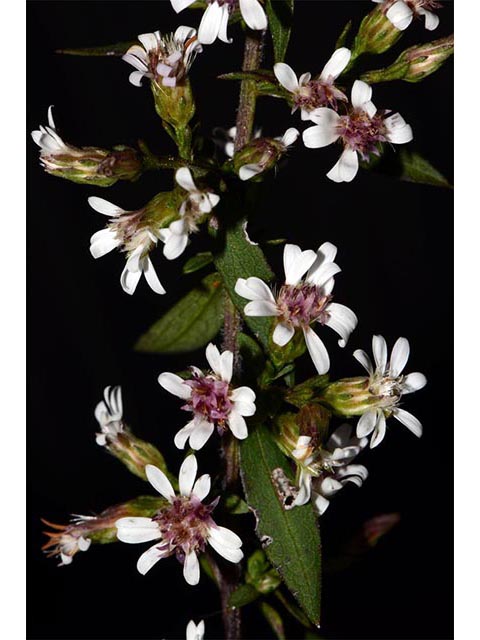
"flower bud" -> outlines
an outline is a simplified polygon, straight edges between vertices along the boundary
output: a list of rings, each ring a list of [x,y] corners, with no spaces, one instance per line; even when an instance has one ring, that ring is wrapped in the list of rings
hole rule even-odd
[[[361,415],[371,408],[381,407],[385,405],[382,396],[376,396],[370,390],[370,382],[368,377],[356,377],[344,379],[328,384],[321,393],[318,399],[321,403],[325,405],[337,415],[344,416],[357,416]]]
[[[100,186],[111,186],[119,180],[135,180],[142,174],[142,160],[136,150],[125,146],[117,146],[111,151],[95,147],[86,147],[78,148],[64,142],[56,130],[53,118],[52,107],[48,111],[48,125],[32,132],[32,138],[40,148],[40,160],[42,165],[48,173],[79,183]]]
[[[330,418],[330,412],[323,407],[316,404],[303,405],[298,413],[287,413],[280,416],[276,423],[276,440],[279,447],[286,455],[292,457],[292,452],[297,449],[298,443],[299,436],[308,436],[311,440],[312,447],[316,446],[326,439]]]
[[[170,125],[176,130],[185,128],[193,117],[195,113],[195,103],[189,79],[186,77],[175,86],[169,87],[152,80],[151,87],[154,98],[156,112],[162,120]]]
[[[54,524],[43,519],[41,520],[54,530],[44,532],[49,538],[42,548],[48,557],[57,556],[60,560],[59,566],[70,564],[75,554],[79,551],[87,551],[92,543],[105,544],[117,541],[117,530],[115,524],[120,517],[140,516],[151,517],[166,503],[165,499],[149,496],[141,496],[125,503],[109,507],[97,516],[75,516],[69,524],[65,525]]]
[[[276,138],[256,138],[246,145],[235,154],[233,160],[235,170],[241,180],[245,181],[273,168],[291,145],[297,140],[299,133],[295,128],[289,128],[282,137]]]
[[[383,53],[392,47],[402,35],[402,31],[395,27],[385,15],[382,5],[377,5],[363,20],[359,28],[352,50],[352,54],[349,67],[351,66],[354,60],[364,53],[375,54],[379,54]]]
[[[286,399],[289,403],[295,406],[300,407],[310,402],[315,402],[316,399],[319,393],[324,387],[328,385],[329,379],[328,375],[317,375],[294,387],[287,392]]]
[[[249,557],[247,564],[247,570],[245,578],[246,583],[254,586],[256,590],[263,594],[268,594],[275,590],[281,583],[281,578],[275,569],[271,566],[262,550],[258,549]]]

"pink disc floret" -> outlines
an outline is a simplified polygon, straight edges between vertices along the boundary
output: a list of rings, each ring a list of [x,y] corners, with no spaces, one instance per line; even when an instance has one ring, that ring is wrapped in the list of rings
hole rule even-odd
[[[282,320],[290,324],[295,327],[306,327],[315,321],[325,324],[329,317],[329,314],[326,308],[333,297],[323,293],[321,288],[315,285],[306,283],[298,285],[286,285],[282,286],[278,298],[277,304],[280,311]]]

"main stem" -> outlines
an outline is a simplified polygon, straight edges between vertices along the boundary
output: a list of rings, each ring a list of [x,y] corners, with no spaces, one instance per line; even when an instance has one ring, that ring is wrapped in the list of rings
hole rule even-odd
[[[226,640],[239,640],[241,636],[241,618],[240,609],[232,609],[228,604],[230,596],[238,585],[240,574],[238,567],[234,566],[225,571],[221,571],[217,568],[217,581],[220,590],[222,609]],[[250,80],[243,80],[241,84],[239,103],[236,122],[235,153],[251,140],[253,130],[256,102],[256,89],[255,82]],[[240,325],[240,317],[230,298],[226,295],[224,305],[224,318],[223,349],[233,351],[235,365],[238,366],[238,355],[237,338]],[[245,41],[242,71],[256,71],[260,66],[262,51],[263,33],[255,31],[248,30]],[[233,487],[238,480],[238,447],[231,437],[224,436],[223,452],[226,472],[226,484]]]

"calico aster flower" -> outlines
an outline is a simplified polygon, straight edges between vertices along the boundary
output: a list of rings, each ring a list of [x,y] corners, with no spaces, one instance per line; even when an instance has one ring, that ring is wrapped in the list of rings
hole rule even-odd
[[[293,337],[297,330],[303,331],[307,348],[319,374],[327,373],[330,365],[329,355],[322,341],[312,328],[311,324],[327,325],[340,335],[339,345],[344,347],[357,323],[357,316],[346,306],[331,301],[334,282],[333,276],[341,271],[340,267],[333,262],[337,251],[334,245],[328,242],[321,245],[316,253],[312,250],[302,251],[298,246],[290,244],[285,245],[283,258],[285,274],[285,283],[280,289],[276,297],[265,283],[257,277],[238,278],[235,289],[237,294],[251,301],[245,306],[244,313],[249,316],[273,316],[278,319],[273,334],[273,341],[281,347],[285,346]]]
[[[386,113],[379,113],[371,101],[372,93],[371,87],[363,81],[358,80],[353,84],[351,96],[351,106],[346,115],[340,115],[330,108],[320,108],[311,113],[311,120],[317,124],[303,131],[303,140],[306,147],[313,148],[325,147],[339,140],[344,144],[344,150],[339,160],[326,176],[335,182],[351,182],[359,170],[359,156],[363,161],[368,161],[371,154],[379,155],[379,144],[386,142],[400,144],[409,143],[413,138],[412,129],[398,113],[386,117]]]
[[[179,474],[179,495],[176,495],[169,480],[161,470],[152,465],[147,465],[145,469],[148,480],[152,485],[169,503],[161,509],[151,518],[145,517],[134,517],[120,518],[116,523],[118,539],[126,543],[141,543],[156,540],[155,544],[140,556],[137,565],[138,571],[144,575],[161,559],[173,555],[183,564],[183,574],[187,583],[191,585],[198,584],[200,577],[198,554],[203,553],[207,543],[224,558],[234,563],[240,562],[243,556],[241,539],[231,530],[217,525],[210,516],[218,502],[218,498],[208,505],[202,502],[210,491],[211,481],[209,474],[204,474],[195,481],[197,473],[197,462],[194,455],[189,455],[182,463]]]
[[[144,77],[154,80],[165,86],[173,87],[186,76],[197,54],[203,50],[196,37],[196,30],[187,26],[181,26],[173,33],[162,36],[159,31],[139,35],[138,38],[143,47],[136,45],[130,47],[122,59],[137,69],[129,75],[130,82],[136,86],[141,86]]]
[[[212,44],[217,37],[225,43],[231,42],[227,35],[227,29],[229,17],[232,12],[239,7],[243,19],[249,28],[255,30],[264,30],[267,26],[267,17],[260,1],[258,0],[206,0],[208,5],[203,16],[199,27],[198,36],[200,43],[205,44]],[[171,4],[177,13],[190,6],[196,0],[171,0]]]
[[[316,108],[329,106],[336,110],[337,101],[349,101],[344,93],[337,88],[334,83],[336,79],[344,70],[350,61],[351,53],[349,49],[343,47],[336,50],[327,63],[318,77],[312,80],[311,73],[304,73],[298,79],[292,68],[285,63],[276,63],[273,69],[278,82],[293,96],[293,105],[292,114],[300,107],[302,120],[309,120],[311,114]]]
[[[98,403],[95,410],[95,416],[100,426],[101,432],[96,434],[96,442],[101,446],[106,446],[109,439],[116,439],[119,433],[124,431],[122,393],[120,386],[111,387],[107,386],[104,391],[104,400]]]
[[[180,219],[176,220],[170,224],[168,228],[161,229],[158,234],[160,238],[165,244],[163,252],[165,257],[169,260],[175,259],[181,255],[187,246],[189,235],[198,230],[198,223],[210,213],[220,200],[220,196],[210,191],[200,189],[196,186],[190,171],[186,166],[178,169],[175,175],[176,183],[189,193],[181,205],[179,211]]]
[[[384,438],[386,431],[386,419],[393,416],[404,425],[418,437],[422,435],[423,428],[419,420],[410,413],[398,406],[403,395],[411,393],[421,389],[426,385],[427,379],[422,373],[416,372],[406,375],[402,374],[409,357],[410,349],[408,340],[402,337],[397,340],[391,352],[390,361],[388,361],[388,351],[386,342],[383,336],[377,335],[372,338],[372,348],[375,364],[375,368],[368,355],[362,350],[356,350],[353,355],[367,371],[369,375],[369,392],[374,396],[378,397],[379,401],[376,405],[365,411],[359,420],[357,427],[357,437],[365,437],[371,434],[370,447],[376,447]]]
[[[202,619],[197,626],[192,619],[187,625],[186,632],[186,640],[203,640],[205,631],[205,625]]]
[[[294,507],[305,504],[311,500],[314,508],[318,515],[322,515],[329,504],[329,497],[338,492],[348,481],[360,487],[368,476],[368,470],[362,465],[350,464],[368,443],[368,439],[352,436],[352,429],[350,425],[345,424],[340,427],[330,436],[325,448],[317,446],[311,436],[300,436],[292,455],[297,465],[298,475],[299,491],[293,503]]]
[[[40,125],[38,130],[33,131],[31,135],[34,141],[41,149],[40,159],[43,166],[48,170],[52,170],[56,168],[55,159],[55,155],[75,155],[79,150],[65,143],[57,132],[53,116],[53,106],[49,106],[48,111],[48,126],[45,127]]]
[[[374,0],[372,1],[383,5],[383,11],[390,22],[398,29],[402,31],[408,28],[414,18],[424,16],[425,20],[425,28],[431,31],[436,29],[439,23],[439,17],[430,10],[441,8],[441,4],[435,0]]]
[[[193,377],[187,381],[168,371],[160,374],[158,381],[163,388],[187,402],[182,408],[193,413],[193,419],[175,435],[175,445],[182,450],[189,439],[191,448],[197,450],[203,447],[212,434],[216,425],[218,433],[223,434],[228,428],[237,439],[245,439],[248,435],[245,417],[253,416],[256,410],[254,390],[246,386],[234,388],[230,384],[233,372],[233,353],[227,350],[220,354],[218,348],[210,343],[206,349],[206,357],[212,371],[206,374],[196,367],[192,367]]]
[[[91,207],[98,212],[110,217],[107,227],[95,233],[90,239],[90,252],[95,259],[105,255],[117,247],[127,253],[127,261],[120,278],[121,286],[126,293],[132,295],[135,291],[142,274],[153,291],[159,294],[165,294],[165,290],[159,280],[149,256],[150,251],[154,248],[160,236],[159,231],[155,226],[149,223],[145,208],[135,211],[127,211],[99,197],[89,197],[88,201]]]
[[[45,532],[49,539],[42,548],[46,553],[48,557],[57,556],[60,560],[59,566],[63,566],[71,564],[73,560],[73,556],[79,551],[86,551],[90,548],[91,540],[84,537],[77,529],[74,525],[59,525],[43,520],[43,522],[51,527],[54,531]],[[74,522],[81,523],[84,519],[80,517]],[[88,520],[87,516],[84,520]]]

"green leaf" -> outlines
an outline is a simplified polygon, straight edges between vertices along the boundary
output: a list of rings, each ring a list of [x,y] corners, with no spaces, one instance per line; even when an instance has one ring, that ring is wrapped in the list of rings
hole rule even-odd
[[[234,590],[229,599],[229,606],[232,607],[239,608],[251,603],[261,596],[261,595],[253,585],[249,584],[242,584]]]
[[[290,94],[279,85],[273,73],[268,70],[259,70],[257,71],[247,71],[231,72],[218,76],[219,79],[224,80],[235,80],[240,81],[247,80],[251,80],[255,81],[257,95],[264,95],[283,98],[290,99]]]
[[[272,36],[275,63],[280,62],[284,60],[290,37],[293,20],[294,6],[294,0],[266,0],[265,8],[268,18],[270,31]]]
[[[209,275],[202,280],[200,284],[191,291],[168,311],[140,338],[135,346],[136,351],[151,353],[177,353],[191,351],[202,347],[215,337],[222,325],[223,289],[219,275],[215,273]]]
[[[340,35],[336,41],[335,50],[337,49],[345,46],[347,38],[352,26],[352,20],[349,20],[346,24]]]
[[[432,164],[416,152],[409,151],[401,149],[399,153],[399,157],[402,169],[401,178],[406,181],[430,185],[440,187],[452,188],[452,186],[448,181],[438,170],[434,168]]]
[[[213,254],[210,252],[200,252],[188,260],[183,267],[183,274],[189,274],[199,270],[213,262]]]
[[[260,247],[251,243],[247,238],[244,229],[246,220],[240,220],[232,227],[226,230],[224,241],[224,246],[220,254],[216,256],[215,261],[216,266],[221,275],[225,286],[232,301],[242,314],[245,306],[248,301],[235,292],[235,286],[238,278],[246,278],[255,276],[267,282],[272,279],[273,274]],[[246,323],[265,349],[269,349],[269,341],[272,318],[244,316]]]
[[[272,472],[279,469],[291,479],[291,473],[287,460],[277,447],[269,430],[262,426],[257,426],[241,444],[241,473],[247,501],[257,517],[256,532],[269,559],[314,625],[319,625],[320,612],[321,551],[319,530],[311,504],[286,510],[279,496],[281,492],[278,488]]]
[[[130,41],[125,41],[107,45],[82,48],[69,48],[56,50],[56,53],[77,56],[94,56],[98,57],[107,56],[123,56],[131,46],[139,43],[135,40]]]
[[[259,605],[260,610],[274,632],[278,640],[286,640],[285,632],[283,622],[281,617],[277,610],[270,605],[266,602],[260,602]]]

